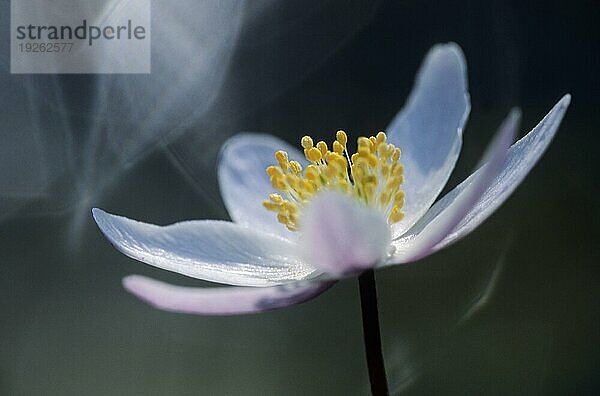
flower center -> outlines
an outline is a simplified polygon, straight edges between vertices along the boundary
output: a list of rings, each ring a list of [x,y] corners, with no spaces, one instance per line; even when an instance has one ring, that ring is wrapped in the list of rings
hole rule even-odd
[[[311,137],[305,136],[300,140],[306,159],[311,163],[304,170],[298,161],[289,161],[286,151],[277,151],[275,155],[278,165],[269,166],[266,170],[272,184],[281,194],[270,194],[267,200],[263,201],[263,207],[276,213],[278,221],[292,231],[296,231],[301,210],[317,193],[326,189],[340,191],[360,201],[369,206],[385,213],[388,224],[396,223],[404,217],[402,209],[404,202],[404,193],[400,188],[403,181],[403,167],[399,162],[401,151],[392,144],[386,142],[385,132],[380,132],[375,136],[358,138],[358,151],[350,156],[347,150],[347,134],[343,131],[338,131],[331,151],[325,142],[321,141],[314,145]]]

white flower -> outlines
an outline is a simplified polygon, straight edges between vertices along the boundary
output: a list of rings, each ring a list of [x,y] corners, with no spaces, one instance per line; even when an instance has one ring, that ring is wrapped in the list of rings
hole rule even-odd
[[[460,152],[463,128],[470,110],[464,57],[456,44],[436,45],[426,57],[408,102],[389,125],[386,143],[402,149],[403,178],[391,192],[398,195],[397,201],[387,197],[376,204],[362,193],[348,192],[348,186],[331,188],[322,179],[318,190],[301,197],[286,196],[296,208],[281,210],[277,207],[284,197],[272,195],[276,191],[264,170],[274,163],[274,152],[284,149],[288,156],[278,159],[284,168],[292,161],[297,161],[291,172],[302,178],[298,165],[304,168],[309,164],[300,151],[270,135],[244,134],[232,138],[223,148],[218,170],[222,196],[233,221],[187,221],[163,227],[139,222],[94,209],[93,214],[98,226],[115,247],[128,256],[154,266],[195,278],[232,285],[237,287],[203,288],[179,287],[136,275],[126,277],[123,282],[127,290],[158,308],[178,312],[221,315],[264,311],[304,301],[323,292],[339,278],[358,274],[367,269],[411,262],[427,256],[465,236],[492,214],[508,197],[526,176],[550,143],[570,102],[570,95],[563,97],[531,132],[511,146],[518,125],[519,111],[512,111],[499,130],[484,159],[485,164],[440,200],[435,201],[450,176]],[[381,168],[374,167],[375,186],[385,186]],[[372,197],[381,197],[384,187],[373,187]],[[361,177],[350,173],[349,183],[359,183]],[[267,211],[262,204],[267,198],[274,202]],[[312,142],[304,139],[303,146],[310,149]],[[279,186],[285,194],[287,187]]]

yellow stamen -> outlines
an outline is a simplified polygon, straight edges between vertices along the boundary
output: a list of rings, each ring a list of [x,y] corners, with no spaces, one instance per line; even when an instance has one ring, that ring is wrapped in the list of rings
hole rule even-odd
[[[313,147],[313,141],[311,137],[309,136],[304,136],[301,140],[301,144],[304,149],[309,149]]]
[[[342,154],[344,150],[344,146],[338,141],[337,140],[333,142],[333,151],[338,154]]]
[[[328,150],[327,144],[323,141],[319,141],[316,146],[320,151],[322,156],[324,156],[327,154]]]
[[[347,142],[347,137],[346,133],[342,130],[338,130],[336,134],[336,139],[345,149]]]
[[[403,167],[399,162],[401,154],[400,149],[389,143],[384,132],[379,132],[376,136],[360,137],[357,142],[358,148],[357,152],[351,155],[347,152],[347,134],[341,130],[336,132],[336,138],[330,151],[325,141],[319,141],[315,146],[311,137],[305,135],[301,140],[306,159],[312,163],[303,170],[299,162],[289,160],[286,151],[277,151],[275,155],[278,165],[269,166],[266,170],[273,186],[281,194],[270,194],[269,199],[264,201],[263,205],[267,210],[275,212],[279,221],[293,231],[297,230],[299,217],[304,206],[320,191],[327,189],[340,191],[376,209],[380,210],[387,215],[388,225],[402,220],[404,216],[403,208],[405,196],[401,188],[403,180]]]
[[[288,156],[286,152],[280,150],[275,153],[275,157],[283,171],[287,171],[288,169]]]
[[[318,148],[314,147],[312,147],[305,152],[306,158],[310,161],[314,163],[316,163],[320,161],[322,157],[322,153],[321,152]]]
[[[294,173],[298,175],[301,173],[302,169],[302,167],[300,163],[296,161],[290,161],[289,163],[290,167]]]

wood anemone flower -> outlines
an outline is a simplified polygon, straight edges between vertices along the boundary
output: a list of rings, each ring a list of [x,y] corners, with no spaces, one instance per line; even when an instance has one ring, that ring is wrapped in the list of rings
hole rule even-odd
[[[136,260],[191,277],[234,286],[211,288],[180,287],[137,275],[125,277],[123,283],[127,290],[159,309],[195,314],[224,315],[260,312],[303,302],[321,293],[343,277],[356,276],[371,269],[416,261],[447,246],[468,234],[493,213],[520,184],[551,142],[570,102],[570,95],[564,96],[531,132],[511,146],[518,128],[519,112],[513,109],[499,129],[478,169],[455,188],[436,202],[454,167],[461,149],[462,132],[470,110],[464,55],[455,43],[434,46],[426,57],[406,105],[391,122],[385,133],[359,138],[355,155],[348,151],[346,134],[339,130],[331,147],[323,142],[314,143],[309,136],[302,139],[303,153],[273,136],[245,133],[232,138],[223,147],[217,169],[222,196],[233,222],[205,220],[187,221],[165,226],[147,224],[93,209],[93,216],[103,233],[117,249]]]

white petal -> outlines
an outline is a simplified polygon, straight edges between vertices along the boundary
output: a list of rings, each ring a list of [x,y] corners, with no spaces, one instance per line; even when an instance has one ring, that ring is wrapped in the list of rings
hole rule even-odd
[[[266,168],[277,163],[274,155],[276,151],[283,150],[287,152],[290,160],[296,160],[304,166],[308,163],[300,151],[281,140],[269,135],[245,133],[237,135],[226,142],[222,150],[218,167],[218,177],[222,197],[232,220],[239,224],[258,230],[290,238],[291,234],[283,225],[278,222],[274,213],[268,211],[262,206],[262,202],[266,199],[270,193],[276,192],[272,185],[266,172]]]
[[[501,170],[506,159],[509,146],[514,139],[520,117],[520,112],[515,109],[503,123],[490,146],[484,160],[485,164],[476,171],[470,179],[458,193],[450,193],[432,207],[421,220],[404,235],[400,238],[391,242],[395,249],[393,256],[389,258],[386,265],[414,261],[419,259],[436,251],[435,246],[453,230],[485,192]]]
[[[367,207],[361,203],[343,194],[331,191],[326,191],[317,195],[306,209],[300,220],[300,224],[302,235],[300,242],[306,261],[323,271],[336,276],[358,273],[375,266],[387,255],[391,238],[390,228],[383,214]]]
[[[450,234],[437,246],[436,250],[448,245],[471,232],[494,212],[512,193],[524,179],[548,147],[558,129],[570,102],[570,95],[565,95],[550,111],[534,129],[512,146],[509,150],[506,162],[501,170],[485,192]],[[475,175],[472,175],[456,188],[457,192],[451,192],[450,194],[459,194]]]
[[[258,232],[230,222],[218,221],[187,221],[165,226],[159,226],[140,222],[123,217],[109,214],[99,209],[93,209],[93,215],[99,227],[114,246],[129,257],[160,268],[195,278],[221,283],[246,286],[270,286],[310,278],[314,275],[315,269],[302,262],[298,256],[296,243],[271,235]]]
[[[389,141],[402,150],[401,162],[404,166],[404,177],[403,189],[407,195],[404,207],[406,215],[402,221],[393,225],[392,230],[394,239],[407,231],[431,206],[445,185],[454,167],[460,152],[462,141],[462,131],[470,110],[470,105],[464,56],[460,48],[454,43],[442,45],[436,45],[430,50],[419,71],[415,85],[407,102],[388,127]]]
[[[123,285],[130,292],[156,308],[168,311],[193,314],[208,315],[230,315],[263,312],[303,302],[320,294],[332,286],[336,282],[301,282],[284,285],[261,288],[231,287],[207,288],[199,288],[175,286],[138,275],[132,275],[123,279]]]

